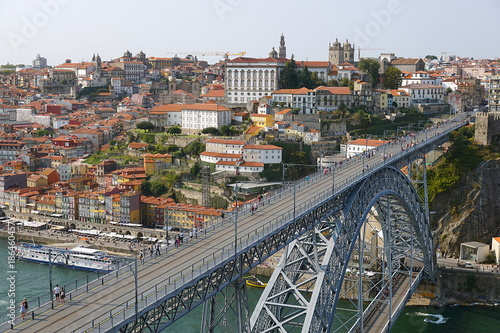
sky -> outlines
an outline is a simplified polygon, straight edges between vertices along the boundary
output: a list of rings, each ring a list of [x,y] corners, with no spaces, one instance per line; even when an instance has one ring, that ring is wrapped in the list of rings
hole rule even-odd
[[[48,65],[57,65],[70,58],[73,62],[90,61],[94,53],[99,53],[103,61],[120,57],[128,49],[135,55],[142,50],[148,56],[160,57],[185,56],[182,52],[246,52],[246,57],[266,57],[273,46],[278,50],[281,33],[285,36],[288,58],[293,54],[296,60],[327,61],[328,47],[337,37],[342,44],[346,39],[360,49],[361,57],[375,57],[382,53],[394,53],[400,57],[424,57],[430,54],[439,56],[445,53],[466,57],[495,59],[500,56],[499,28],[500,0],[370,0],[346,1],[316,0],[301,1],[295,0],[146,0],[142,1],[118,0],[1,0],[0,5],[0,64],[31,64],[37,53],[48,59]],[[209,57],[201,55],[197,57],[213,63],[222,57]]]

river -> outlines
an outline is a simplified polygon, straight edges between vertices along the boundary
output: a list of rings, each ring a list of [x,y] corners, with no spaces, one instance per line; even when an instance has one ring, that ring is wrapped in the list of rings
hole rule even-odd
[[[439,308],[406,307],[393,328],[392,332],[396,333],[467,332],[498,332],[500,325],[499,313],[500,306],[448,306]],[[47,300],[50,294],[49,269],[48,265],[16,261],[15,266],[15,278],[15,304],[19,304],[22,298],[26,297],[30,303],[32,308],[37,302],[37,298],[42,295]],[[6,308],[11,298],[7,291],[9,273],[8,264],[8,245],[7,240],[3,238],[0,242],[0,297],[0,312],[2,316],[1,321],[4,322],[8,320],[6,316]],[[165,332],[200,333],[202,307],[198,307],[189,314],[168,328]],[[85,271],[58,267],[53,267],[52,277],[53,285],[74,285],[74,281],[79,279],[78,285],[84,282],[89,273]],[[250,310],[254,308],[263,289],[249,287],[248,294]],[[430,320],[443,322],[439,324],[426,322]],[[431,314],[436,316],[431,318]]]

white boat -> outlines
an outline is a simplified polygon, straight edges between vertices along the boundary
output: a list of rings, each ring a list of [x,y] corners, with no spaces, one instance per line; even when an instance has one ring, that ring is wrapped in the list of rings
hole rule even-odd
[[[36,245],[27,243],[20,243],[14,247],[15,249],[16,257],[21,260],[49,264],[49,253],[50,255],[50,262],[54,265],[87,270],[98,271],[110,271],[118,268],[118,258],[109,256],[104,251],[83,247],[76,247],[72,249],[64,249],[40,245]]]

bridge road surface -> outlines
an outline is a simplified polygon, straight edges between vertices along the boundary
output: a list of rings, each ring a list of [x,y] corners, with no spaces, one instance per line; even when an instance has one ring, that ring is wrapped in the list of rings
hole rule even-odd
[[[365,324],[364,328],[364,332],[369,333],[375,333],[388,332],[389,324],[389,316],[390,308],[388,303],[378,303],[382,304],[374,315],[374,322]],[[410,287],[410,277],[405,275],[402,279],[397,285],[393,294],[392,303],[392,313],[391,317],[395,320],[394,315],[396,315],[400,309],[400,308],[404,306],[407,300],[407,292]]]
[[[123,274],[118,278],[96,285],[92,285],[88,292],[83,293],[73,296],[67,295],[67,303],[60,305],[55,302],[53,310],[48,304],[39,309],[30,309],[36,313],[35,320],[31,320],[31,312],[24,321],[17,317],[13,330],[7,322],[0,326],[0,332],[35,332],[39,333],[66,332],[82,332],[90,330],[92,319],[97,324],[102,321],[108,320],[110,311],[116,312],[118,307],[128,302],[133,304],[135,295],[133,274],[129,272]],[[138,279],[138,286],[139,302],[143,293],[150,292],[155,286],[162,287],[167,283],[169,277],[175,276],[181,272],[186,272],[200,265],[202,258],[218,255],[221,249],[231,247],[234,239],[234,227],[232,222],[203,235],[199,235],[198,239],[187,244],[183,244],[177,249],[172,249],[168,253],[139,266]],[[259,208],[255,215],[246,214],[239,217],[237,226],[238,238],[243,238],[264,226],[268,226],[271,220],[284,215],[294,210],[293,191],[289,190],[287,194],[275,202],[271,202],[274,198],[270,197],[271,203]],[[302,186],[296,190],[295,207],[305,204],[312,207],[315,203],[309,199],[321,193],[331,194],[332,188],[332,172],[325,175],[319,174],[317,178],[311,177],[308,182],[302,181]],[[340,185],[356,176],[361,175],[363,168],[363,162],[370,167],[383,163],[382,153],[380,149],[373,157],[362,159],[353,159],[334,172],[336,191]],[[396,143],[385,147],[385,154],[394,154],[394,158],[388,158],[386,164],[390,162],[401,154],[401,145]],[[433,137],[433,133],[444,132],[444,126],[421,132],[416,137],[418,141]],[[303,211],[297,211],[298,216]]]

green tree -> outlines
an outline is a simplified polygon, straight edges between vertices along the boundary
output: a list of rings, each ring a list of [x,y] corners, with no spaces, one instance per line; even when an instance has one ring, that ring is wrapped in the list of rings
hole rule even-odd
[[[438,59],[438,57],[434,55],[427,55],[426,54],[425,59],[433,60]]]
[[[155,128],[154,124],[148,121],[142,121],[138,123],[137,122],[136,127],[137,129],[141,129],[149,132],[149,131],[154,129]]]
[[[297,71],[296,63],[294,59],[294,58],[293,54],[291,60],[287,61],[283,70],[281,73],[281,87],[285,89],[294,89],[298,88],[299,83],[299,79]]]
[[[190,172],[191,176],[196,177],[198,177],[200,173],[201,169],[201,167],[200,163],[196,162],[198,163],[192,164],[194,165],[190,168]]]
[[[304,87],[310,89],[314,88],[314,85],[312,77],[312,73],[309,71],[307,66],[306,66],[301,70],[300,70],[298,75],[299,77],[299,83],[297,88]]]
[[[170,145],[166,147],[166,151],[169,153],[171,153],[175,152],[179,150],[179,147],[176,145]]]
[[[402,72],[397,68],[393,67],[389,67],[386,71],[383,76],[383,84],[384,88],[389,89],[398,89],[402,82]]]
[[[220,131],[217,128],[213,127],[206,127],[208,128],[204,128],[201,132],[201,133],[206,134],[216,134]]]
[[[369,82],[373,85],[371,86],[374,87],[378,85],[379,81],[380,73],[379,75],[380,64],[376,59],[366,58],[361,58],[358,67],[363,71],[368,74],[369,78]]]
[[[221,135],[226,136],[231,136],[233,133],[233,131],[230,126],[226,125],[222,125],[224,126],[221,126],[220,131]]]
[[[40,129],[36,131],[35,131],[34,135],[38,138],[48,136],[50,136],[55,133],[46,129]]]
[[[183,150],[185,154],[193,156],[197,156],[198,155],[205,150],[205,145],[202,143],[198,141],[194,141],[185,146]]]
[[[342,78],[339,82],[339,85],[342,87],[348,87],[350,84],[350,80],[347,78],[346,77]]]
[[[182,132],[181,128],[178,126],[175,126],[171,127],[167,129],[167,133],[175,135],[177,134],[181,134]]]

